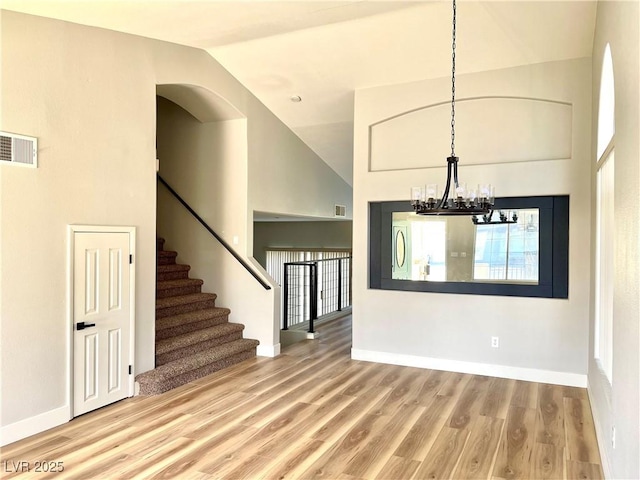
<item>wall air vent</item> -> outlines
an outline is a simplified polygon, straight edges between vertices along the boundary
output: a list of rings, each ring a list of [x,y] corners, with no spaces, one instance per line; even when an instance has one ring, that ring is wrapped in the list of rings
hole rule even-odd
[[[37,138],[9,133],[0,131],[0,162],[37,168]]]
[[[335,217],[346,217],[346,206],[342,205],[335,205]]]

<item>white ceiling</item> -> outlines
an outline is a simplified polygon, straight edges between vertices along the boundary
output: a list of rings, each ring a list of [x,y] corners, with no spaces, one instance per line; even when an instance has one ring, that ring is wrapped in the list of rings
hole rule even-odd
[[[352,184],[353,102],[355,89],[449,76],[451,69],[451,3],[447,1],[378,1],[374,0],[328,1],[295,0],[291,1],[133,0],[2,0],[2,8],[140,35],[205,49],[251,91],[339,174]],[[457,73],[466,73],[591,55],[597,5],[591,1],[493,1],[459,0],[457,8]],[[457,94],[464,96],[464,85],[457,81]],[[289,101],[294,94],[303,98],[299,104]]]

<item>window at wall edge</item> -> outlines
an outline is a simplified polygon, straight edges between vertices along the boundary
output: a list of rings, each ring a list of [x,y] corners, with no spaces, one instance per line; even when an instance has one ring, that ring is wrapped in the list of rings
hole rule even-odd
[[[594,356],[598,367],[611,386],[613,382],[613,261],[614,239],[613,227],[615,186],[614,182],[615,172],[614,150],[615,144],[615,89],[613,64],[610,44],[606,44],[603,54],[599,101],[597,132],[596,181],[596,209],[595,288],[594,337]]]

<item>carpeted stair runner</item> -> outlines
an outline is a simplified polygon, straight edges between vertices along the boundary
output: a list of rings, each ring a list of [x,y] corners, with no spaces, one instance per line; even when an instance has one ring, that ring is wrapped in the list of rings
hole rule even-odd
[[[216,298],[215,294],[201,292],[203,280],[189,278],[190,265],[176,264],[177,253],[164,250],[164,239],[158,238],[157,243],[156,334],[156,369],[137,375],[136,380],[140,386],[140,395],[152,395],[159,394],[255,356],[258,341],[242,338],[244,325],[228,322],[229,309],[215,306]]]

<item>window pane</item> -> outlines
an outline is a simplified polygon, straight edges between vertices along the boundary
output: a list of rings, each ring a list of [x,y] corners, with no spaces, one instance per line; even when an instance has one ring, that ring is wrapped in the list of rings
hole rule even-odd
[[[516,280],[538,282],[539,250],[539,214],[537,209],[530,210],[520,210],[519,213],[518,223],[509,226],[509,244],[508,271],[507,278],[510,280]]]
[[[614,177],[615,170],[614,151],[609,156],[604,162],[597,174],[596,267],[595,354],[608,380],[612,384],[612,369],[613,355],[612,351],[613,339],[613,309],[614,249],[614,190],[615,192]]]
[[[474,280],[502,280],[506,279],[507,265],[507,237],[508,227],[505,223],[500,225],[476,225],[476,243],[474,259]]]
[[[474,258],[474,280],[507,280],[514,283],[537,283],[539,278],[539,209],[517,209],[518,223],[511,224],[477,225]]]

